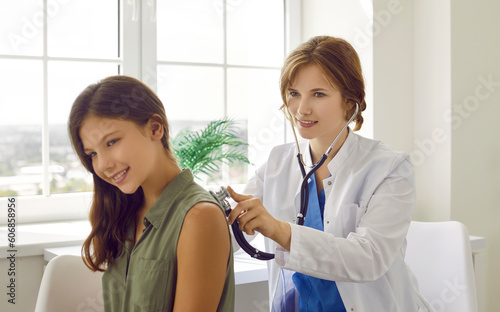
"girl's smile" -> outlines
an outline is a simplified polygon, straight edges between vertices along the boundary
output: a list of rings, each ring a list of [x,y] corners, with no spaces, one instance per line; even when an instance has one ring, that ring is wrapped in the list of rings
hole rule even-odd
[[[115,184],[119,184],[123,182],[125,179],[129,169],[131,168],[128,168],[122,171],[117,174],[111,176]]]

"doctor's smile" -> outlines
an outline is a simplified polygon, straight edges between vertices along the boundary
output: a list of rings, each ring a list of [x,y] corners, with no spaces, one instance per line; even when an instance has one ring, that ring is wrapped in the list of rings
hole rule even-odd
[[[309,121],[301,120],[297,118],[296,119],[296,124],[297,124],[304,128],[309,128],[314,126],[319,121]]]

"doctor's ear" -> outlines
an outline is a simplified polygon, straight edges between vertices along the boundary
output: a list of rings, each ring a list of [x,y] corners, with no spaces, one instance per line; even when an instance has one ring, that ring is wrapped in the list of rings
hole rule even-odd
[[[351,99],[346,99],[346,102],[345,103],[348,110],[350,110],[354,108],[355,108],[356,102],[355,100]]]

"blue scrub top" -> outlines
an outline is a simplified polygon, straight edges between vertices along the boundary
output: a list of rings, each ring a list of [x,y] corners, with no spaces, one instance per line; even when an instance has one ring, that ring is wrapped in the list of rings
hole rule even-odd
[[[336,282],[332,281],[320,279],[297,272],[293,274],[292,279],[299,294],[299,311],[310,311],[319,312],[323,311],[334,312],[345,312],[346,310],[337,288]],[[303,225],[323,231],[324,231],[323,217],[324,213],[325,197],[324,188],[318,197],[315,177],[314,173],[308,185],[309,189],[309,200],[306,218]]]

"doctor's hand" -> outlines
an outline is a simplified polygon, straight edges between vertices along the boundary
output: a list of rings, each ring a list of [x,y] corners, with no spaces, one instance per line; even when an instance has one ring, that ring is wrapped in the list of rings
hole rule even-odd
[[[228,217],[228,222],[230,225],[238,221],[239,229],[249,235],[254,235],[256,231],[271,239],[286,249],[290,251],[291,229],[289,224],[273,217],[266,209],[260,200],[249,195],[237,194],[232,188],[228,186],[227,189],[231,196],[231,197],[237,204],[232,210]]]

